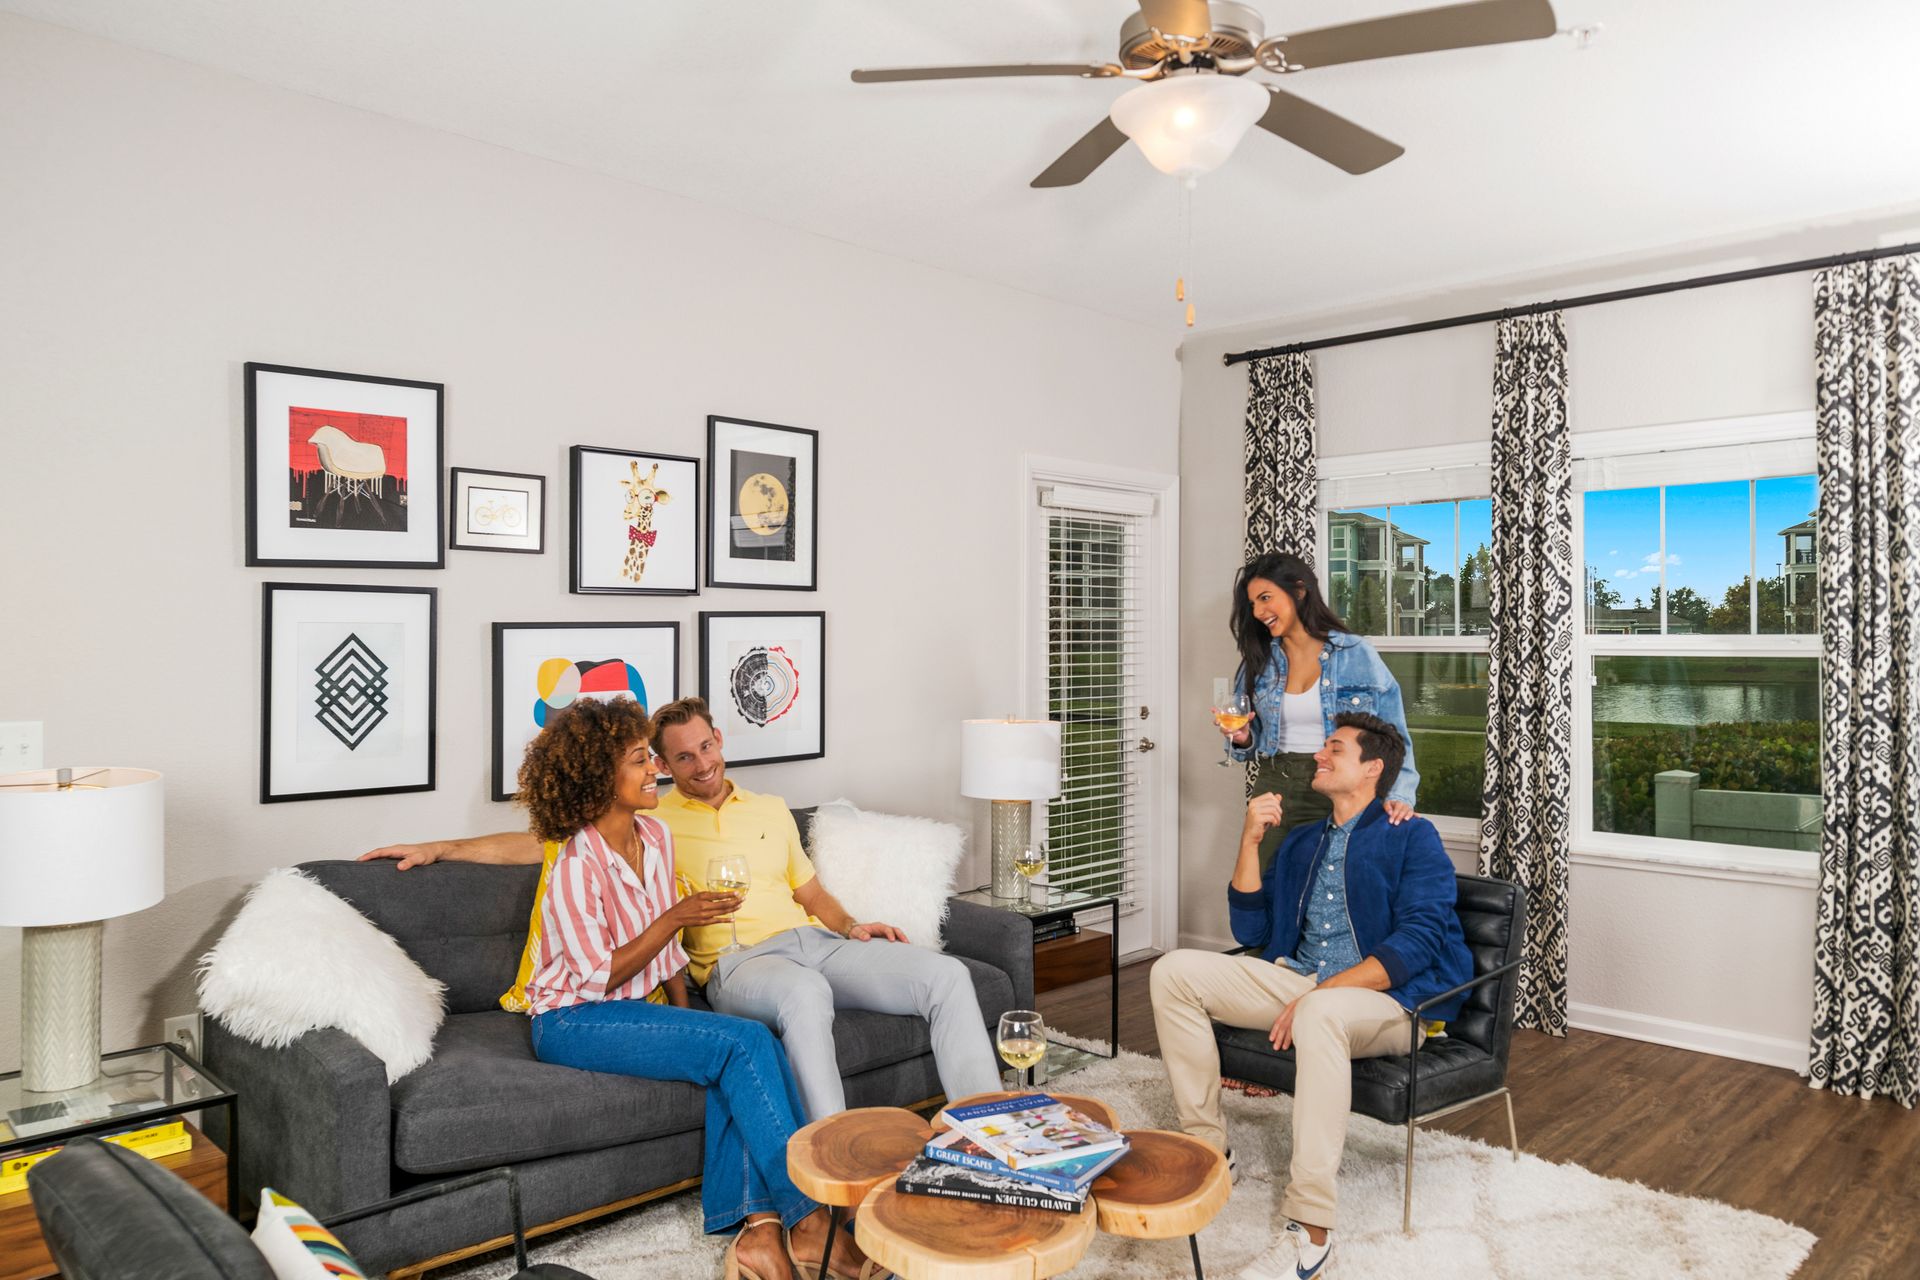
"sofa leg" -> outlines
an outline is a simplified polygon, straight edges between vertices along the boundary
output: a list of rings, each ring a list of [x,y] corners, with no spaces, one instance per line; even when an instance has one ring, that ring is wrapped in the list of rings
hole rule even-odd
[[[1417,1126],[1416,1121],[1410,1115],[1407,1125],[1407,1136],[1405,1170],[1405,1190],[1403,1210],[1403,1233],[1411,1235],[1411,1211],[1413,1191],[1415,1134]]]
[[[1517,1140],[1517,1128],[1515,1123],[1510,1091],[1503,1088],[1502,1092],[1505,1105],[1510,1137],[1510,1144],[1513,1160],[1517,1162],[1519,1154]]]

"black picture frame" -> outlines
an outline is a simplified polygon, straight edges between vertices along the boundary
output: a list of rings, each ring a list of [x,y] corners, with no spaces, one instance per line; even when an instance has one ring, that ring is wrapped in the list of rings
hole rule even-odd
[[[446,549],[442,540],[445,387],[440,383],[248,361],[244,366],[245,400],[244,453],[246,564],[251,567],[444,569]],[[284,459],[291,469],[290,448],[268,447],[263,437],[263,400],[279,401],[302,390],[281,380],[323,379],[360,388],[357,392],[342,390],[341,397],[365,405],[395,398],[391,389],[405,389],[431,398],[430,450],[413,448],[422,439],[410,419],[407,430],[407,481],[404,493],[396,486],[393,505],[406,508],[408,529],[392,531],[374,526],[344,530],[337,525],[349,502],[358,521],[362,500],[384,523],[384,481],[350,475],[342,481],[332,467],[324,467],[323,497],[316,506],[314,528],[265,527],[265,509],[281,510],[264,496],[262,468]],[[379,547],[391,531],[403,537],[389,557],[351,553]],[[337,497],[335,529],[322,525],[327,497]],[[415,497],[429,495],[432,501],[423,512]],[[427,486],[415,486],[414,479],[423,475],[432,477]],[[333,490],[336,483],[346,484],[345,497]],[[379,497],[367,491],[370,484],[381,488]],[[288,509],[295,501],[287,492]],[[402,404],[415,398],[400,396]]]
[[[512,709],[507,684],[508,638],[517,633],[553,632],[557,638],[573,632],[667,633],[670,648],[665,672],[667,683],[664,697],[649,686],[645,686],[648,713],[681,696],[681,625],[674,621],[569,621],[493,622],[492,627],[490,678],[492,704],[490,746],[491,798],[496,801],[511,801],[517,792],[511,788],[517,770],[508,759],[507,726]],[[599,659],[602,663],[617,657],[630,662],[633,650]],[[521,752],[531,734],[519,738]]]
[[[711,588],[806,591],[818,590],[819,434],[817,430],[723,415],[707,416],[708,499],[706,585]],[[732,482],[736,450],[721,435],[730,428],[744,429],[732,434],[775,433],[773,440],[793,450],[789,456],[795,463],[788,499],[789,518],[785,523],[791,570],[766,567],[782,562],[768,558],[754,558],[732,545],[736,538],[757,536],[770,542],[760,550],[772,553],[778,536],[765,531],[736,530],[736,516],[732,509],[739,489]]]
[[[541,475],[480,468],[449,468],[447,488],[448,527],[447,549],[514,554],[544,554],[544,537],[546,522],[545,477]],[[464,511],[461,499],[463,482],[476,488],[505,486],[483,486],[475,482],[488,479],[512,482],[532,482],[527,491],[535,495],[534,505],[537,510],[527,519],[528,531],[521,536],[522,545],[503,545],[464,540],[484,536],[462,528]],[[523,545],[530,538],[532,545]]]
[[[437,587],[266,582],[262,583],[262,656],[260,780],[260,804],[392,794],[435,790],[437,775]],[[290,609],[275,610],[279,597],[331,594],[373,596],[410,596],[423,598],[425,689],[422,759],[401,761],[402,766],[424,771],[424,780],[386,785],[276,789],[275,743],[283,738],[274,710],[298,697],[292,688],[276,689],[276,642],[281,638],[276,627]],[[333,721],[317,716],[335,740],[353,751],[372,734],[387,717],[383,697],[370,697],[364,693],[348,702],[347,716],[370,701],[378,704],[374,724]],[[334,666],[342,678],[358,673],[351,653]],[[298,679],[302,663],[289,663],[280,670],[283,678]],[[414,672],[404,689],[411,690],[420,673]],[[341,651],[337,648],[327,655],[330,662]],[[347,737],[358,734],[358,741],[348,744]],[[417,696],[411,707],[419,709]]]
[[[569,590],[575,594],[654,595],[695,595],[700,592],[699,563],[702,494],[701,465],[699,459],[654,451],[595,446],[575,445],[569,449]],[[583,490],[585,467],[600,457],[622,458],[638,466],[650,463],[688,469],[691,473],[684,487],[693,493],[690,522],[671,512],[666,522],[675,530],[685,530],[684,573],[676,562],[665,574],[672,586],[621,585],[605,567],[606,556],[597,547],[591,554],[594,563],[589,565],[584,526],[589,519],[603,525],[602,513],[590,514]],[[649,532],[661,533],[656,508],[648,508]],[[650,543],[648,562],[660,547]],[[635,538],[630,525],[628,547]]]
[[[751,611],[704,611],[700,613],[699,686],[716,726],[725,736],[725,754],[729,766],[784,763],[824,758],[826,751],[826,616],[823,610]],[[718,634],[732,630],[735,623],[747,623],[742,633],[753,640],[752,624],[766,623],[765,632],[793,631],[779,620],[811,620],[817,624],[811,674],[802,671],[793,683],[802,693],[812,692],[809,722],[795,722],[791,729],[810,723],[811,730],[802,734],[810,749],[786,752],[775,747],[759,755],[762,745],[756,739],[776,736],[760,732],[762,727],[747,718],[725,673],[718,671],[716,646],[732,638]],[[783,688],[784,681],[773,681],[776,692]]]

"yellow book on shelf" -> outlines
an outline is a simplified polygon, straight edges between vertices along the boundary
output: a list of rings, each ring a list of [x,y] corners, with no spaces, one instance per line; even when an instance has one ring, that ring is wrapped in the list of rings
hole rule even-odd
[[[182,1119],[138,1129],[101,1136],[101,1140],[119,1145],[149,1159],[185,1152],[192,1149],[192,1140]],[[0,1162],[0,1195],[26,1190],[28,1171],[40,1161],[56,1153],[60,1148],[56,1147],[9,1157]]]

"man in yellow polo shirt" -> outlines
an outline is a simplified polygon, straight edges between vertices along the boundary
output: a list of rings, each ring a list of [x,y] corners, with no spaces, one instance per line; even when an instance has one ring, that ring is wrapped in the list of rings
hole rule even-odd
[[[671,774],[675,784],[654,813],[673,834],[677,874],[697,892],[706,888],[708,862],[724,854],[747,857],[751,881],[733,922],[682,930],[693,976],[716,1011],[760,1020],[780,1033],[811,1121],[846,1109],[833,1041],[833,1016],[837,1006],[927,1019],[938,1073],[947,1097],[956,1098],[999,1089],[998,1066],[968,971],[958,959],[910,944],[898,928],[881,922],[857,922],[819,882],[784,799],[747,792],[726,779],[722,732],[714,727],[704,699],[686,698],[659,708],[654,720],[656,765]],[[525,832],[378,849],[362,858],[400,858],[402,868],[444,860],[529,864],[543,859],[541,843]],[[723,954],[736,926],[743,950]]]

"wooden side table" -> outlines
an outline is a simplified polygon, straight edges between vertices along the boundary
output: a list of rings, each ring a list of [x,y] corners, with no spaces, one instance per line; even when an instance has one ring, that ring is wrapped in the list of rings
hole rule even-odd
[[[1109,937],[1107,969],[1110,983],[1110,1050],[1105,1057],[1117,1057],[1119,1050],[1119,954],[1120,901],[1117,895],[1097,895],[1065,890],[1049,890],[1040,904],[1026,899],[1007,899],[993,896],[988,886],[952,895],[963,901],[1007,911],[1027,917],[1033,926],[1091,911],[1105,909],[1111,912],[1111,933]]]
[[[1099,1229],[1110,1234],[1139,1239],[1169,1239],[1184,1235],[1189,1239],[1196,1280],[1204,1280],[1196,1236],[1227,1203],[1232,1185],[1224,1156],[1203,1142],[1185,1134],[1158,1130],[1127,1130],[1130,1154],[1095,1180],[1092,1189]]]
[[[787,1151],[788,1174],[800,1192],[829,1207],[828,1253],[830,1259],[845,1210],[860,1205],[871,1191],[897,1177],[903,1168],[919,1155],[933,1131],[919,1115],[901,1108],[873,1107],[846,1111],[805,1125],[790,1138]]]
[[[856,1237],[870,1259],[909,1280],[1042,1280],[1068,1270],[1081,1260],[1096,1233],[1095,1214],[1090,1209],[1077,1214],[1000,1206],[965,1200],[903,1195],[883,1181],[863,1200],[856,1222]]]

